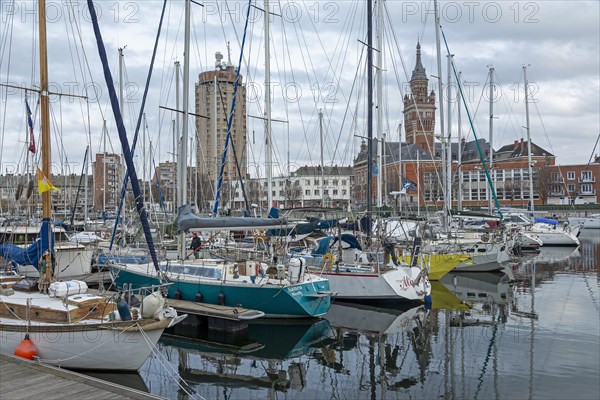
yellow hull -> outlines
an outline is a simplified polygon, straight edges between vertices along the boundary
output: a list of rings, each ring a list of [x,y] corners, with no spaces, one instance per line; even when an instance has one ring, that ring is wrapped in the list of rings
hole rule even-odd
[[[465,254],[450,253],[448,254],[428,254],[424,255],[424,265],[430,264],[429,274],[428,277],[430,281],[435,281],[441,279],[446,274],[452,270],[461,263],[470,259],[470,256]],[[411,260],[411,256],[402,256],[399,260],[410,264]]]

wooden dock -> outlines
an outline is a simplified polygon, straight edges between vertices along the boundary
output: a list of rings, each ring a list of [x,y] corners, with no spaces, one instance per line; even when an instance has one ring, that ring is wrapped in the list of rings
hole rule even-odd
[[[184,319],[180,324],[196,326],[204,325],[210,330],[226,332],[238,332],[247,329],[247,325],[248,321],[263,317],[264,313],[260,311],[244,308],[194,302],[169,298],[167,301],[168,305],[176,309],[179,314],[188,314],[188,318]],[[88,289],[87,293],[98,294],[101,293],[95,289]],[[110,291],[104,291],[104,293],[115,293]]]
[[[234,307],[210,304],[200,303],[182,300],[168,299],[168,304],[177,310],[186,313],[204,316],[224,319],[232,321],[246,321],[255,319],[264,316],[264,313],[260,311],[238,307]]]
[[[168,304],[177,310],[178,313],[184,314],[188,314],[188,318],[181,322],[185,325],[201,325],[205,324],[209,330],[213,330],[232,333],[246,330],[248,326],[248,321],[263,317],[264,313],[260,311],[242,308],[243,307],[234,307],[192,302],[183,300],[168,299]]]
[[[145,400],[155,400],[164,398],[147,393],[71,371],[8,355],[0,354],[0,399],[7,400],[30,399],[35,398],[49,400],[75,399],[79,398],[103,400],[138,399]]]

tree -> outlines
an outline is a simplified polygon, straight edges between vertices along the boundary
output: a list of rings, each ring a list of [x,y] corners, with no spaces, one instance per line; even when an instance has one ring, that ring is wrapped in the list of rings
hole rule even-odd
[[[521,181],[519,180],[512,179],[510,180],[506,180],[504,184],[504,191],[507,197],[509,197],[510,201],[510,205],[512,206],[515,198],[520,197],[521,189]]]
[[[248,200],[250,204],[255,204],[259,205],[261,200],[262,192],[261,184],[259,180],[251,180],[246,182],[246,188],[247,192]]]
[[[294,181],[293,184],[290,179],[286,179],[283,194],[286,208],[293,208],[300,199],[302,194],[299,180]]]
[[[542,204],[546,205],[552,191],[553,185],[554,187],[552,169],[546,164],[537,168],[535,172],[537,177],[534,180],[534,190],[536,190],[542,203]]]

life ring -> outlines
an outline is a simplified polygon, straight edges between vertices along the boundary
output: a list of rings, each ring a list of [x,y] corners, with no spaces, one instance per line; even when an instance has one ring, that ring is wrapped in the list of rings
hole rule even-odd
[[[322,267],[322,268],[326,268],[331,269],[333,265],[335,259],[332,253],[326,253],[322,258],[322,263],[321,261]]]

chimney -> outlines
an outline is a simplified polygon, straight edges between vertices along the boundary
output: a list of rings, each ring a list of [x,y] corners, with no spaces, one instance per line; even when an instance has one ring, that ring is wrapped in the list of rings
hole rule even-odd
[[[525,145],[524,140],[525,139],[521,138],[520,143],[521,153],[524,153],[525,151]]]

